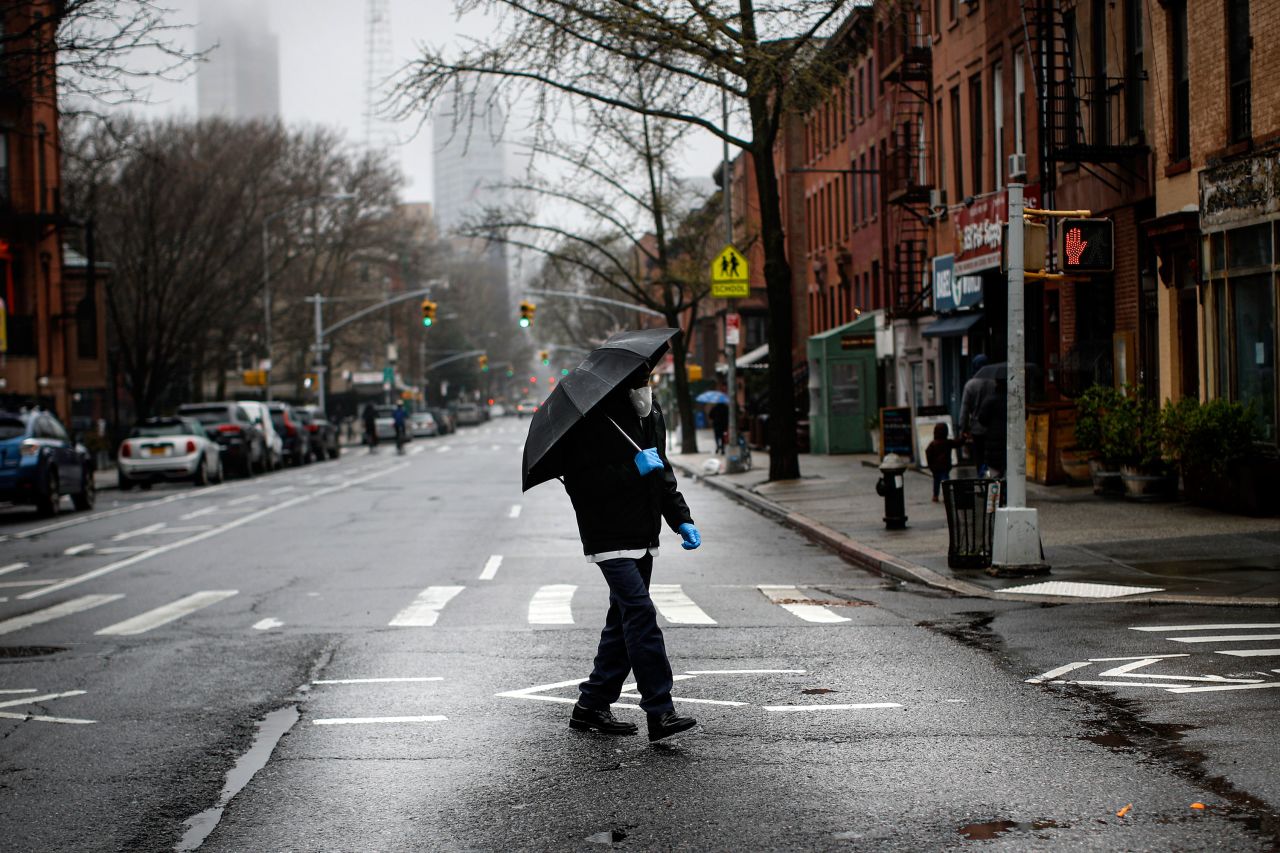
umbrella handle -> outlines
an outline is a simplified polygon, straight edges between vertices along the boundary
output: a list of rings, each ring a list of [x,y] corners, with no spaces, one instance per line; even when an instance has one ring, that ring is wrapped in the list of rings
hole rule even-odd
[[[629,443],[634,447],[637,452],[641,452],[642,448],[625,432],[621,426],[616,423],[611,416],[606,415],[606,417],[618,430]]]

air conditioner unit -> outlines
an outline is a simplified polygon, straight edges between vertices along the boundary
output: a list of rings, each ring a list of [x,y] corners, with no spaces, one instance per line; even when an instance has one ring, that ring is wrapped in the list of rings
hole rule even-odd
[[[946,206],[947,202],[947,197],[945,189],[932,189],[930,192],[929,202],[930,208],[935,210]]]
[[[1026,154],[1024,153],[1008,155],[1008,177],[1010,181],[1019,181],[1025,178],[1027,173]]]

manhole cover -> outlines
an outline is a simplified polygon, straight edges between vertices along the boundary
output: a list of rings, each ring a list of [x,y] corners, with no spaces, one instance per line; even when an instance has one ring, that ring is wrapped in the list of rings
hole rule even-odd
[[[39,657],[58,653],[66,651],[68,647],[46,646],[0,646],[0,659]]]

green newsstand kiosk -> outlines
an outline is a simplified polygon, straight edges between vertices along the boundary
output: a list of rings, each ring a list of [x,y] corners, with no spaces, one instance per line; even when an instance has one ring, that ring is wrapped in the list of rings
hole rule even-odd
[[[827,454],[848,453],[870,453],[872,447],[868,421],[879,413],[875,336],[876,332],[876,313],[868,313],[853,322],[810,337],[807,342],[810,383],[810,430],[811,452]]]

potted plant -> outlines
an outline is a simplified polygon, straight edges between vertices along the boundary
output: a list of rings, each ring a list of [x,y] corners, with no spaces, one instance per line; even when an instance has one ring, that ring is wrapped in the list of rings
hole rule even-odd
[[[1131,499],[1147,500],[1172,497],[1175,490],[1175,484],[1163,454],[1163,434],[1160,408],[1155,402],[1141,396],[1136,389],[1126,387],[1118,400],[1103,413],[1100,426],[1103,458],[1119,467],[1125,496]]]
[[[1218,399],[1202,404],[1195,400],[1184,400],[1167,405],[1162,416],[1165,441],[1170,457],[1177,463],[1182,473],[1184,492],[1192,502],[1230,511],[1254,515],[1271,515],[1280,510],[1275,484],[1280,473],[1280,460],[1274,446],[1257,442],[1261,434],[1257,415],[1253,408],[1242,403]]]
[[[1074,447],[1063,449],[1077,456],[1083,455],[1096,495],[1118,494],[1122,488],[1118,468],[1110,465],[1104,454],[1103,429],[1103,420],[1107,412],[1114,408],[1120,403],[1122,396],[1118,390],[1109,386],[1093,385],[1076,399],[1076,420],[1074,430]]]

